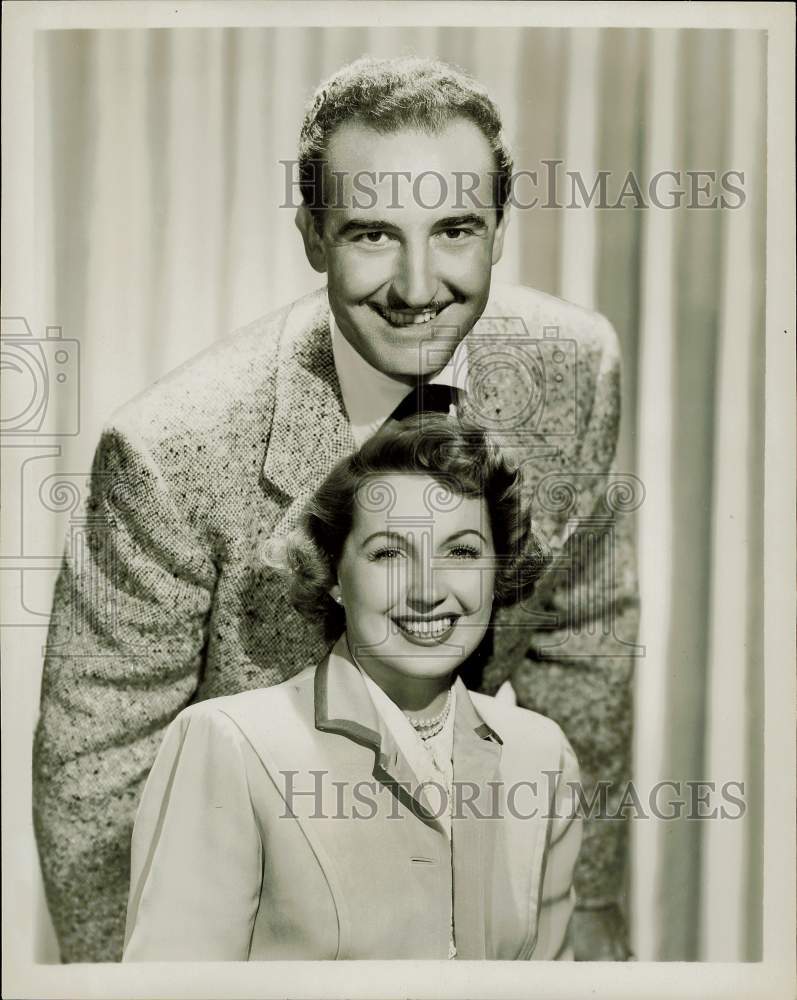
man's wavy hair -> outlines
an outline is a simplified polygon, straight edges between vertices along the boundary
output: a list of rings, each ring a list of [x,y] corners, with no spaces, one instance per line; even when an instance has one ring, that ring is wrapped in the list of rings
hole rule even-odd
[[[439,413],[423,413],[379,432],[354,453],[335,466],[306,505],[299,529],[290,537],[280,560],[288,575],[289,600],[306,619],[322,624],[327,639],[334,640],[345,629],[345,612],[328,593],[337,581],[337,569],[346,540],[352,530],[360,488],[366,488],[369,498],[377,504],[389,494],[382,481],[386,475],[407,473],[426,475],[461,497],[485,497],[497,558],[494,591],[494,607],[509,606],[529,596],[550,558],[550,549],[532,521],[529,506],[522,497],[520,475],[480,428],[464,428],[459,422]]]
[[[319,231],[323,228],[325,163],[328,143],[335,129],[344,124],[361,124],[382,133],[411,129],[436,134],[457,118],[469,120],[480,129],[494,153],[493,195],[499,221],[511,189],[513,160],[503,132],[500,113],[484,87],[459,69],[439,61],[416,57],[384,58],[363,57],[343,67],[318,87],[308,105],[300,132],[298,156],[300,191]]]

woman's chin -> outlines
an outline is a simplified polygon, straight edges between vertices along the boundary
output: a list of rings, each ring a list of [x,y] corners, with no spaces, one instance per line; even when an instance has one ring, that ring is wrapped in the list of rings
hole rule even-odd
[[[405,649],[395,651],[393,655],[385,658],[384,665],[406,677],[413,677],[421,679],[441,678],[453,675],[467,658],[465,648],[459,643],[450,642],[431,647],[427,646],[422,648],[416,645],[407,644]]]

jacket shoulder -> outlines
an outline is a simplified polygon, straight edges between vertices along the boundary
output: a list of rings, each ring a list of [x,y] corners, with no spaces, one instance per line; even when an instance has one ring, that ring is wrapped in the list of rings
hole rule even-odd
[[[502,740],[506,747],[537,752],[544,752],[545,757],[558,756],[568,744],[565,736],[559,725],[553,720],[534,711],[518,706],[499,701],[492,696],[476,692],[469,692],[471,698],[477,711]]]
[[[292,708],[301,710],[313,704],[316,666],[309,666],[290,678],[278,684],[200,701],[183,710],[180,714],[188,720],[198,719],[214,721],[229,719],[245,732],[252,725],[262,728],[265,720]]]
[[[157,451],[159,444],[187,435],[193,437],[221,433],[238,426],[243,430],[249,425],[261,427],[273,406],[274,389],[283,335],[291,314],[305,303],[323,297],[323,290],[318,290],[244,326],[214,343],[153,383],[114,412],[106,423],[106,429],[116,429],[133,434]]]
[[[485,315],[491,310],[497,315],[507,318],[516,317],[523,321],[532,337],[544,337],[544,328],[558,328],[559,337],[575,340],[582,346],[600,353],[618,353],[617,335],[610,321],[602,314],[536,289],[525,286],[499,283],[493,286]]]

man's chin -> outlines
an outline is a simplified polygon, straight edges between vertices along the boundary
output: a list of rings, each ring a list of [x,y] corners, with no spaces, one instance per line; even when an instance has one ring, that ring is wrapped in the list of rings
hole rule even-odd
[[[456,323],[463,318],[452,313],[451,319],[455,322],[433,322],[403,326],[393,326],[369,309],[366,316],[348,316],[346,327],[353,332],[350,336],[345,333],[342,323],[338,323],[339,328],[354,349],[374,368],[386,375],[409,382],[434,375],[447,365],[463,338]]]
[[[397,380],[405,382],[409,385],[413,385],[420,380],[431,377],[439,372],[442,366],[431,367],[433,366],[422,367],[416,366],[412,368],[399,364],[393,364],[389,368],[385,367],[383,363],[372,360],[371,364],[384,374]]]

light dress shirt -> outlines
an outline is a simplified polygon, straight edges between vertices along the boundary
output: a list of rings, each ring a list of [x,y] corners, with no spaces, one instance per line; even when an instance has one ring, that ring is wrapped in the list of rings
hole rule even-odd
[[[334,317],[330,309],[329,320],[334,361],[344,403],[350,422],[355,443],[359,447],[378,430],[403,399],[412,391],[412,387],[405,382],[380,372],[365,360],[346,339],[337,327]],[[427,384],[437,384],[450,386],[462,392],[466,391],[468,374],[466,337],[457,346],[448,363],[438,372],[427,380]]]
[[[423,793],[424,804],[440,821],[446,833],[451,847],[452,835],[451,813],[453,802],[453,752],[454,722],[456,706],[456,689],[451,687],[451,704],[446,721],[440,733],[426,740],[421,738],[404,713],[360,666],[356,664],[363,678],[374,706],[415,774],[419,786],[429,783],[434,786]],[[450,902],[449,944],[448,959],[455,959],[456,953],[453,920],[453,898]],[[330,661],[337,659],[334,649],[330,656]],[[452,851],[452,882],[453,886],[453,855]]]

